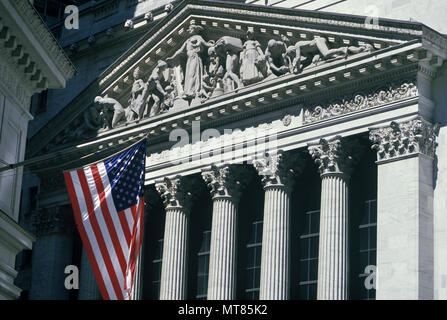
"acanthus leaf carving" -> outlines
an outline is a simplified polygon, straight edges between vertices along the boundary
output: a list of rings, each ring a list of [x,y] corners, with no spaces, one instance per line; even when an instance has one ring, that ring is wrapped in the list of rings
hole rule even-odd
[[[44,208],[36,211],[32,217],[32,225],[34,226],[36,234],[39,236],[45,235],[53,233],[68,233],[73,232],[75,226],[72,213],[69,206],[54,206],[56,207]]]
[[[202,171],[202,177],[209,189],[213,199],[219,197],[225,197],[232,198],[235,202],[239,201],[242,190],[245,185],[244,172],[240,166],[236,165],[228,165],[224,164],[219,166],[213,165],[208,169]]]
[[[284,187],[288,193],[292,190],[296,176],[303,170],[305,162],[304,158],[300,154],[288,152],[286,153],[279,149],[276,153],[268,154],[268,157],[264,157],[253,160],[253,165],[258,172],[258,173],[262,178],[262,183],[264,188],[275,187]]]
[[[157,191],[160,195],[162,199],[166,209],[179,208],[185,209],[189,209],[191,204],[192,196],[191,192],[187,189],[190,189],[184,184],[188,182],[180,176],[175,176],[177,177],[171,178],[166,177],[163,179],[155,182],[155,187]]]
[[[321,138],[318,144],[308,146],[309,152],[317,165],[321,176],[328,174],[342,174],[346,176],[349,176],[352,170],[352,166],[357,159],[354,155],[353,148],[348,146],[340,136],[336,136],[330,139]]]
[[[439,132],[439,124],[434,125],[419,116],[414,119],[400,123],[393,121],[388,127],[372,129],[369,136],[372,143],[372,149],[377,152],[377,161],[393,159],[408,155],[420,153],[430,157],[434,158],[437,145],[436,139]]]

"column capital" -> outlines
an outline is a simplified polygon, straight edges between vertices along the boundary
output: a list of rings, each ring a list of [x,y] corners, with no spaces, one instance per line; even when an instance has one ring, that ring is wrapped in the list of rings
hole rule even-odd
[[[166,177],[162,179],[155,182],[155,187],[162,199],[165,207],[165,209],[189,209],[192,203],[192,195],[187,186],[187,179],[180,176],[176,176],[172,178]]]
[[[419,154],[423,154],[429,157],[434,158],[437,145],[436,139],[439,132],[439,124],[434,125],[424,119],[418,115],[416,118],[402,122],[392,121],[389,126],[370,129],[369,139],[372,141],[372,149],[377,152],[377,161],[393,160],[402,157]]]
[[[35,212],[35,213],[32,217],[32,223],[38,236],[47,235],[53,233],[66,233],[71,234],[73,231],[75,226],[72,212],[69,206],[53,206],[55,207],[43,208]]]
[[[295,178],[298,174],[302,172],[304,167],[305,162],[303,158],[300,154],[288,152],[284,152],[283,150],[279,150],[278,152],[270,154],[266,157],[254,159],[252,162],[259,175],[262,176],[262,183],[265,189],[271,187],[276,187],[281,186],[285,187],[287,192],[290,192],[293,187]]]
[[[239,165],[212,165],[211,167],[206,169],[202,170],[202,177],[209,189],[213,199],[221,197],[231,197],[233,201],[238,202],[242,189],[243,185],[242,180],[244,173],[243,168]]]
[[[341,136],[336,136],[330,139],[326,139],[322,138],[317,144],[309,144],[308,149],[310,154],[318,166],[321,176],[329,174],[340,174],[349,176],[352,170],[353,158],[349,153],[346,143],[342,140]]]

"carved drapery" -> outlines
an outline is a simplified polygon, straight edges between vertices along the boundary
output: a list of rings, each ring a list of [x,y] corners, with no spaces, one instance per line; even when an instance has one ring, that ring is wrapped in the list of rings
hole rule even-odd
[[[414,119],[400,123],[394,121],[387,127],[372,129],[369,136],[372,143],[372,149],[377,152],[377,159],[378,161],[396,158],[403,156],[420,153],[430,157],[434,158],[437,145],[436,138],[439,132],[439,124],[434,125],[419,116]]]

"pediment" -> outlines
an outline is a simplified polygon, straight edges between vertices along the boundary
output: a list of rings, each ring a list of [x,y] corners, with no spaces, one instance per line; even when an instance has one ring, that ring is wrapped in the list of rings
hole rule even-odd
[[[90,141],[97,139],[105,142],[108,136],[122,140],[145,131],[154,136],[165,134],[171,129],[190,125],[192,120],[210,120],[267,106],[281,101],[307,99],[317,102],[321,90],[337,92],[344,83],[364,81],[377,85],[386,78],[386,74],[415,72],[421,60],[438,67],[446,57],[447,40],[421,24],[391,21],[385,21],[378,26],[365,25],[365,18],[328,13],[284,9],[211,1],[192,0],[183,2],[158,23],[57,116],[31,140],[28,156]],[[96,96],[107,97],[110,110],[107,118],[101,115],[105,109],[94,102]],[[123,109],[117,121],[113,122],[113,100]],[[218,64],[215,60],[211,47],[217,52]],[[252,33],[254,38],[247,39],[247,32]],[[190,33],[192,25],[198,32]],[[157,111],[153,107],[158,97]]]

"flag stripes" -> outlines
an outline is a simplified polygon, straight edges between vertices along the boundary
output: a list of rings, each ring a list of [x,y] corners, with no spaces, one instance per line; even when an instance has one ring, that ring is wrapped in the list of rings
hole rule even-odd
[[[144,197],[139,195],[132,201],[128,200],[130,206],[121,211],[117,210],[112,193],[113,186],[110,182],[111,178],[104,161],[81,169],[64,172],[65,180],[72,205],[77,226],[102,295],[105,300],[116,300],[130,299],[136,262],[142,244],[144,203]],[[144,165],[132,165],[132,169],[128,169],[134,160],[135,155],[132,157],[128,156],[128,163],[119,172],[124,172],[122,176],[117,175],[117,179],[121,179],[127,171],[135,175]],[[123,165],[124,161],[117,161],[115,165]],[[118,195],[130,193],[121,191]]]

